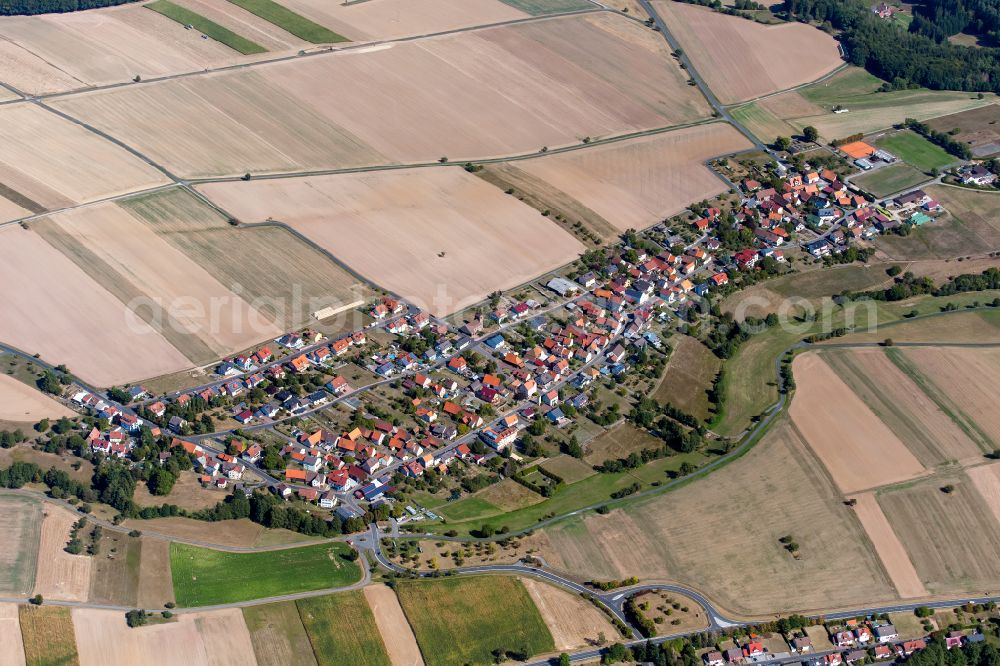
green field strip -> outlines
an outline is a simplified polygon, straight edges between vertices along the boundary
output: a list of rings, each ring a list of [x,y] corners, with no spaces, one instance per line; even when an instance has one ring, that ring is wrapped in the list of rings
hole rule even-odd
[[[169,0],[156,0],[144,6],[185,26],[191,26],[207,36],[245,55],[265,53],[267,49],[232,31],[188,9],[175,4]]]
[[[351,40],[271,0],[227,0],[232,3],[275,25],[289,33],[305,41],[316,44],[340,43]]]

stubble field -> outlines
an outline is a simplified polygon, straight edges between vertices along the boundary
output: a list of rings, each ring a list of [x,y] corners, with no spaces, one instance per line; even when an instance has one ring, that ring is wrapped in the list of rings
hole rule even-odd
[[[0,374],[0,420],[10,422],[35,423],[43,418],[57,419],[63,417],[70,417],[75,414],[66,407],[37,390],[8,375]]]
[[[590,211],[619,232],[629,228],[643,229],[685,209],[691,202],[710,198],[728,189],[725,183],[703,164],[708,159],[750,148],[751,143],[729,124],[711,123],[621,142],[489,167],[527,193],[554,197],[554,208],[558,207],[558,200],[565,197],[575,203],[575,207]]]
[[[202,185],[200,191],[244,222],[258,222],[272,217],[302,234],[378,286],[399,294],[436,315],[447,314],[471,305],[495,290],[514,287],[575,258],[584,246],[530,208],[456,167]]]
[[[842,492],[849,493],[914,479],[924,474],[925,469],[904,444],[834,372],[818,355],[806,354],[797,357],[792,365],[798,391],[788,411],[793,423],[827,468]]]
[[[733,103],[765,95],[813,81],[832,71],[842,63],[836,41],[829,35],[810,26],[794,23],[772,26],[766,26],[738,17],[728,16],[695,5],[667,0],[659,0],[653,4],[664,18],[698,71],[722,103]]]
[[[677,124],[708,116],[709,109],[695,89],[685,85],[679,66],[665,61],[665,47],[657,35],[621,17],[601,15],[555,19],[341,52],[302,60],[62,98],[53,103],[121,139],[180,174],[192,177],[348,167],[390,162],[431,162],[444,155],[455,161],[536,151],[542,148],[576,143],[586,136],[597,137]]]
[[[917,384],[898,367],[882,349],[857,349],[823,352],[820,357],[843,380],[862,402],[906,444],[923,466],[930,468],[951,461],[971,462],[981,460],[984,452]]]
[[[11,66],[0,75],[4,82],[28,93],[41,94],[130,81],[137,75],[147,78],[234,64],[242,59],[237,52],[213,40],[202,39],[200,34],[138,4],[80,12],[4,18],[0,23],[0,35],[8,45],[3,50]]]
[[[72,609],[72,622],[80,658],[80,666],[128,666],[155,658],[155,663],[167,666],[240,666],[257,664],[246,625],[241,610],[237,608],[201,613],[187,613],[179,615],[169,622],[137,628],[128,628],[122,612],[91,609]]]
[[[276,603],[245,607],[243,611],[244,619],[250,634],[258,666],[282,666],[293,663],[305,666],[317,666],[311,643],[300,618],[296,602],[280,602]]]
[[[556,587],[532,578],[525,578],[521,581],[545,622],[553,638],[556,651],[569,651],[598,644],[600,635],[615,636],[616,630],[604,614],[590,603],[578,596]]]
[[[819,461],[815,460],[804,442],[787,422],[781,422],[747,455],[702,480],[604,516],[591,515],[544,529],[552,544],[542,547],[542,554],[551,565],[576,575],[605,579],[636,575],[643,581],[680,581],[702,592],[730,613],[754,616],[764,613],[835,607],[870,600],[892,598],[892,588],[855,519]],[[786,551],[779,539],[788,534],[801,546],[798,559]],[[843,571],[854,572],[845,579]]]
[[[878,503],[874,493],[862,493],[854,498],[857,502],[853,509],[872,543],[899,596],[903,598],[919,598],[927,596],[927,591],[917,573],[910,558]]]
[[[424,666],[424,662],[412,630],[400,605],[394,590],[382,584],[374,584],[364,587],[363,594],[370,608],[387,654],[393,666]]]
[[[34,230],[134,313],[134,319],[141,319],[157,330],[194,365],[202,365],[222,356],[247,348],[262,340],[280,335],[282,330],[204,268],[156,235],[149,226],[141,223],[124,208],[112,202],[65,212],[37,221],[33,226]]]
[[[117,146],[58,116],[32,104],[18,104],[0,107],[0,140],[5,148],[0,163],[0,195],[33,213],[61,208],[164,184],[168,182],[162,174]],[[15,219],[21,216],[9,210],[7,219]]]
[[[18,605],[11,603],[0,604],[0,663],[7,664],[11,666],[25,666],[25,655],[20,626]]]
[[[85,554],[73,555],[64,551],[70,537],[70,531],[77,518],[74,514],[61,507],[50,504],[44,504],[37,572],[35,578],[34,593],[47,598],[74,601],[87,601],[90,589],[93,559]],[[93,527],[89,526],[80,532],[79,537],[84,543],[89,543],[89,534]]]

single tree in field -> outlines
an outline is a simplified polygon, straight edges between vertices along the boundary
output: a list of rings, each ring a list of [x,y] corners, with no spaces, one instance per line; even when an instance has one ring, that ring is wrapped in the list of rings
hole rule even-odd
[[[818,138],[818,132],[816,128],[812,126],[807,126],[803,128],[803,136],[805,140],[811,142],[815,142]]]

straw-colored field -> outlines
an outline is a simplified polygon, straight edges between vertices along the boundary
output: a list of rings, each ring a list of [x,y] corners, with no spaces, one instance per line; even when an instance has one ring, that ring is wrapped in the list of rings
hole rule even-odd
[[[301,60],[61,98],[52,103],[119,138],[178,173],[191,177],[356,166],[390,162],[432,162],[444,155],[455,161],[530,152],[596,137],[672,125],[707,116],[710,110],[695,88],[686,85],[680,69],[667,57],[665,43],[653,32],[616,15],[601,15],[561,18],[339,52]]]
[[[793,371],[798,389],[789,411],[794,425],[825,465],[842,492],[849,493],[913,479],[925,474],[925,469],[904,444],[837,375],[817,354],[805,354],[797,357],[793,363]]]
[[[380,583],[364,587],[363,593],[370,607],[381,638],[393,666],[424,666],[424,662],[412,630],[400,605],[395,592],[390,588]]]
[[[917,348],[902,352],[902,363],[904,370],[915,371],[932,398],[946,409],[963,429],[990,450],[1000,447],[1000,410],[996,409],[1000,401],[1000,351],[989,349]]]
[[[210,273],[224,285],[239,292],[255,309],[271,319],[282,329],[298,328],[311,322],[311,313],[327,307],[339,308],[368,297],[368,288],[322,252],[283,228],[276,226],[236,228],[217,212],[184,190],[171,190],[125,199],[118,203],[134,217],[147,225],[158,236]]]
[[[902,440],[927,469],[949,461],[977,462],[982,460],[983,450],[908,376],[892,361],[882,349],[857,349],[824,352],[821,357],[839,376],[864,404]]]
[[[70,539],[70,530],[77,519],[76,515],[61,507],[51,504],[45,504],[42,524],[37,571],[35,579],[34,593],[47,598],[75,601],[86,601],[89,595],[93,559],[86,555],[72,555],[63,550]],[[89,533],[93,526],[89,526],[80,532],[79,537],[84,543],[89,543]]]
[[[496,290],[511,288],[573,259],[584,249],[580,243],[534,210],[458,168],[429,169],[213,184],[199,188],[211,199],[244,222],[257,222],[272,217],[296,230],[377,285],[401,295],[434,314],[445,314],[463,309]]]
[[[142,378],[168,374],[188,367],[192,363],[148,325],[132,316],[123,303],[35,233],[11,227],[0,230],[0,282],[7,286],[0,295],[0,310],[5,314],[0,320],[0,340],[31,353],[39,353],[44,360],[54,364],[65,363],[71,371],[86,380],[105,386]]]
[[[545,528],[552,545],[542,544],[542,554],[551,565],[576,575],[604,579],[637,576],[643,581],[681,581],[705,593],[724,610],[753,617],[792,610],[821,609],[894,598],[892,588],[860,526],[822,466],[788,422],[780,422],[748,455],[702,479],[666,494],[602,516],[590,515]],[[779,538],[790,534],[801,550],[797,559],[785,550]]]
[[[956,478],[941,478],[932,483],[922,483],[878,495],[878,501],[890,524],[905,548],[927,590],[933,594],[977,593],[995,589],[1000,582],[1000,560],[994,556],[1000,546],[1000,527],[990,506],[967,478],[961,476]],[[940,489],[947,484],[954,486],[952,492],[946,493]]]
[[[521,189],[531,192],[554,188],[600,216],[618,230],[648,227],[682,210],[692,202],[710,198],[728,189],[725,183],[702,164],[708,159],[749,148],[751,143],[729,124],[714,123],[587,149],[506,164],[501,168],[522,183]]]
[[[135,519],[126,521],[123,526],[159,535],[187,540],[195,540],[222,546],[252,547],[266,530],[262,526],[247,519],[232,520],[213,523],[180,517],[170,517],[145,520]]]
[[[244,607],[243,612],[245,621],[250,634],[258,666],[283,666],[294,663],[304,666],[318,666],[313,650],[299,614],[298,607],[294,601],[284,602]]]
[[[0,547],[0,592],[8,596],[18,596],[30,594],[34,585],[37,565],[42,518],[42,504],[33,498],[8,495],[0,497],[0,529],[5,536]]]
[[[527,591],[549,629],[555,643],[556,650],[573,650],[597,644],[600,635],[611,636],[615,635],[615,630],[605,615],[590,603],[578,596],[551,585],[532,578],[524,577],[522,582]]]
[[[129,666],[147,661],[155,654],[155,663],[167,666],[242,666],[256,663],[249,632],[239,608],[200,613],[187,613],[179,615],[171,622],[137,628],[128,628],[123,612],[88,609],[73,609],[72,618],[81,666]]]
[[[917,598],[927,596],[927,591],[920,579],[905,549],[886,518],[873,493],[864,493],[855,497],[857,501],[854,510],[873,545],[899,596],[903,598]]]
[[[665,0],[658,0],[653,4],[664,18],[701,75],[722,103],[732,103],[757,97],[813,81],[832,71],[842,62],[836,41],[829,35],[810,26],[796,23],[767,26],[738,17],[728,16],[695,5]]]
[[[355,41],[394,39],[406,36],[432,33],[526,17],[524,13],[495,0],[463,0],[457,3],[452,0],[369,0],[354,3],[330,2],[323,0],[282,0],[282,5]]]
[[[159,607],[169,602],[175,602],[170,565],[170,542],[166,540],[142,537],[140,553],[140,565],[138,575],[137,603],[140,607],[147,608]]]
[[[13,68],[0,70],[0,79],[16,88],[35,94],[75,89],[130,81],[137,75],[148,78],[234,64],[242,59],[240,54],[216,41],[202,38],[198,30],[185,30],[184,26],[138,4],[70,13],[5,18],[0,23],[0,38],[18,48],[5,47],[4,51]]]
[[[993,463],[967,468],[966,473],[974,487],[985,501],[991,513],[1000,525],[1000,463]]]
[[[134,313],[133,319],[144,322],[158,331],[195,366],[208,363],[217,358],[249,347],[261,340],[281,335],[282,329],[219,281],[213,274],[171,245],[113,201],[57,214],[36,222],[33,227],[41,237],[58,249],[80,269]]]
[[[0,184],[33,202],[41,209],[55,209],[168,183],[162,174],[115,145],[96,136],[85,129],[32,104],[16,104],[0,107],[0,142],[4,147],[0,168]]]
[[[25,656],[19,620],[19,613],[17,604],[0,604],[0,663],[12,666],[25,666]]]
[[[92,560],[89,601],[93,603],[104,603],[122,606],[137,606],[140,593],[140,575],[143,564],[143,540],[118,531],[104,530],[100,541],[98,553],[90,558]],[[165,567],[159,566],[156,576],[165,577],[169,583],[169,566]],[[153,604],[139,606],[145,608],[158,608],[171,599],[157,599]],[[83,536],[89,538],[92,527],[88,527]]]
[[[43,418],[53,418],[70,417],[75,414],[66,407],[37,390],[8,375],[0,375],[0,421],[13,422],[34,423]]]

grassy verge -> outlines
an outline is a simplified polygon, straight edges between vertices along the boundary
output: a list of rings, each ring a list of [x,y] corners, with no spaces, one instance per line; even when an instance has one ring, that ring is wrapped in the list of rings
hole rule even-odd
[[[492,652],[497,649],[521,652],[524,657],[555,651],[554,641],[544,621],[520,580],[514,578],[495,576],[480,576],[431,580],[399,582],[397,592],[401,605],[412,627],[427,666],[451,666],[455,664],[495,664]]]
[[[49,606],[20,606],[19,611],[19,619],[24,648],[26,666],[61,666],[79,663],[73,624],[69,608]]]
[[[336,43],[349,41],[346,37],[334,32],[287,8],[271,0],[228,0],[233,3],[275,25],[293,35],[311,43]]]
[[[376,625],[374,616],[362,592],[354,591],[296,601],[300,616],[319,666],[334,666],[340,664],[350,664],[358,666],[390,666],[390,661]]]
[[[361,572],[357,563],[346,558],[352,549],[342,543],[330,543],[253,553],[233,553],[172,542],[170,552],[174,591],[178,606],[187,607],[231,603],[301,592],[345,586],[361,580]]]
[[[203,34],[245,55],[265,53],[267,49],[192,11],[167,0],[155,0],[144,6],[186,26],[189,25]]]

